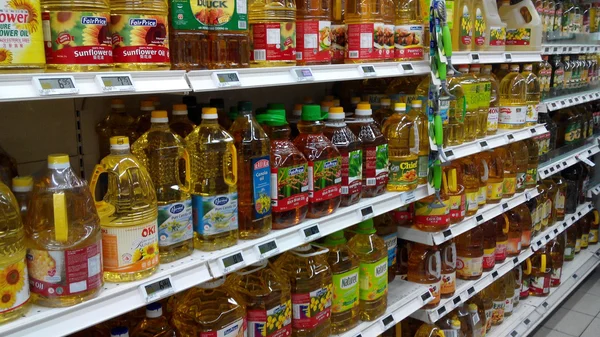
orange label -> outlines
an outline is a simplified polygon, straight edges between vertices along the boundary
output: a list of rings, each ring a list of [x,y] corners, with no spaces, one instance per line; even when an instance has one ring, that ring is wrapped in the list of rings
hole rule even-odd
[[[441,290],[441,294],[449,294],[454,292],[456,288],[456,272],[451,272],[453,273],[446,274],[442,274]]]
[[[103,235],[102,239],[104,270],[110,272],[133,272],[146,270],[158,265],[159,259],[157,227],[157,220],[156,219],[143,225],[124,227],[116,227],[102,226],[102,231]]]

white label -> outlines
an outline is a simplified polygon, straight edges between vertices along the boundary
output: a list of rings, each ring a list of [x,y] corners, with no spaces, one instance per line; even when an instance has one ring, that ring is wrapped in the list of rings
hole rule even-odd
[[[416,197],[414,193],[414,191],[409,191],[401,194],[401,199],[403,204],[405,204],[405,205],[413,202],[416,201]]]
[[[103,263],[105,271],[116,272],[127,270],[129,272],[143,271],[158,265],[159,259],[158,248],[157,221],[156,219],[148,223],[136,226],[125,227],[111,226],[102,226],[102,233]]]
[[[95,79],[97,84],[98,84],[103,92],[132,92],[136,91],[134,83],[130,74],[112,75],[108,74],[106,75],[96,75]]]
[[[235,253],[228,256],[224,257],[219,260],[223,269],[223,273],[226,274],[234,270],[238,269],[243,268],[246,264],[242,251],[240,251]]]
[[[499,108],[497,107],[490,107],[489,109],[487,123],[487,130],[490,131],[496,131],[498,128],[498,116]]]
[[[192,202],[190,198],[181,202],[179,202],[158,206],[158,225],[159,247],[165,247],[189,240],[193,239],[192,208]]]
[[[170,274],[168,276],[150,283],[143,284],[138,288],[141,290],[143,298],[145,299],[146,303],[150,303],[166,297],[171,295],[175,292],[173,286]]]
[[[245,318],[241,318],[235,322],[221,329],[214,331],[205,332],[201,332],[196,336],[203,337],[238,337],[247,336],[247,331],[245,325]]]
[[[281,39],[280,28],[270,28],[266,30],[267,44],[272,44],[276,45],[281,43]]]
[[[304,229],[301,229],[300,232],[301,236],[304,237],[304,241],[306,242],[314,240],[320,237],[321,237],[321,233],[320,228],[318,224],[315,224],[311,226]]]
[[[38,92],[41,96],[75,94],[79,93],[79,89],[73,77],[74,76],[54,76],[50,77],[32,77],[32,83]]]
[[[507,107],[501,107],[499,111],[499,124],[511,124],[513,125],[524,124],[526,120],[526,116],[527,108],[526,106],[509,106]]]

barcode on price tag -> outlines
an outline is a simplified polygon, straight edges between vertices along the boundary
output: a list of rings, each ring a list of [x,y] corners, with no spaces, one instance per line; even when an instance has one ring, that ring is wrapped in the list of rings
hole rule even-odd
[[[265,259],[278,253],[279,253],[279,248],[276,239],[274,239],[255,246],[261,260]]]
[[[96,75],[95,80],[100,87],[103,92],[132,92],[136,90],[134,83],[130,74],[126,74],[114,75],[108,74],[106,75]]]
[[[152,282],[141,285],[139,288],[146,303],[150,303],[169,296],[174,293],[173,285],[170,274],[168,276]]]
[[[60,95],[77,94],[79,90],[73,76],[64,76],[56,75],[58,76],[38,77],[32,77],[32,83],[36,89],[40,96],[56,95]]]
[[[226,274],[234,270],[238,269],[243,268],[246,264],[242,251],[240,251],[220,259],[223,270],[223,273]]]
[[[306,242],[314,240],[320,237],[321,237],[321,233],[320,228],[318,224],[314,224],[314,225],[308,227],[301,230],[300,229],[301,234],[304,238],[305,243]]]

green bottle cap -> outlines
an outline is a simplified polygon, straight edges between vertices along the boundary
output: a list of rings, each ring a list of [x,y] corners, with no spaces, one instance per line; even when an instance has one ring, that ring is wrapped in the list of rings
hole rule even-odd
[[[269,109],[264,113],[256,115],[256,120],[261,124],[265,124],[271,126],[282,126],[287,124],[286,118],[286,114],[285,110],[279,109]]]
[[[326,237],[323,244],[326,246],[334,246],[342,244],[344,244],[348,241],[345,238],[344,233],[342,230],[334,232]]]
[[[321,109],[320,105],[303,105],[302,109],[301,120],[304,121],[320,121],[326,118],[327,116],[327,112],[325,112],[321,111]]]
[[[267,105],[267,109],[270,110],[285,110],[285,104],[279,103],[270,103]]]
[[[239,101],[238,104],[237,108],[239,112],[243,112],[248,111],[252,112],[252,102],[248,101]]]
[[[227,115],[228,116],[230,120],[234,120],[239,116],[239,112],[237,107],[235,106],[231,106],[229,111]]]
[[[376,231],[374,227],[374,224],[372,219],[368,219],[359,223],[356,229],[356,233],[361,234],[372,234],[376,233]]]

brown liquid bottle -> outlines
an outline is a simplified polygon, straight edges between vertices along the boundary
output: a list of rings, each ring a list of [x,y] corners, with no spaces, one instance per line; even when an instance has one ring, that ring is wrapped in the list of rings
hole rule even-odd
[[[457,162],[460,163],[462,171],[462,176],[463,184],[465,188],[465,192],[466,216],[470,216],[475,214],[479,208],[478,198],[479,194],[479,182],[480,178],[479,171],[476,164],[475,165],[474,157],[470,156],[471,157],[462,158]]]
[[[425,305],[424,308],[434,308],[439,304],[440,300],[441,274],[441,257],[440,252],[436,246],[429,246],[418,243],[411,243],[409,250],[408,267],[408,281],[422,284],[428,287],[434,298],[431,302]]]
[[[557,186],[557,190],[556,195],[554,202],[554,207],[556,211],[556,220],[561,221],[565,219],[565,212],[566,192],[567,186],[564,180],[561,175],[557,174],[552,177]]]
[[[524,191],[527,185],[525,185],[529,159],[529,153],[527,145],[524,141],[517,142],[511,143],[508,147],[514,158],[516,167],[516,192],[520,193]]]
[[[548,223],[551,218],[552,206],[552,201],[548,197],[548,188],[546,184],[542,183],[537,186],[539,195],[536,197],[537,201],[537,208],[538,216],[540,220],[540,227],[538,232],[544,231],[548,227]]]
[[[503,193],[503,198],[508,198],[512,197],[516,193],[518,168],[517,167],[516,157],[514,153],[507,147],[501,147],[495,149],[494,154],[498,154],[501,156],[504,168]]]
[[[487,163],[487,180],[486,184],[487,190],[486,199],[486,203],[499,203],[504,195],[504,176],[505,172],[504,167],[504,152],[498,148],[497,148],[492,151],[487,151],[480,154],[481,158]]]
[[[551,287],[556,287],[560,285],[561,281],[562,269],[564,257],[565,240],[565,236],[560,233],[556,238],[549,242],[546,246],[549,251],[552,262],[552,266],[550,284]]]
[[[525,204],[521,204],[511,210],[516,214],[519,223],[521,227],[521,249],[525,249],[530,246],[531,242],[533,227],[531,216],[531,213],[528,208]]]
[[[457,263],[457,277],[461,279],[470,280],[479,279],[483,272],[484,242],[483,227],[478,226],[460,235],[456,239]]]
[[[452,224],[461,222],[465,218],[466,212],[466,196],[463,181],[463,177],[462,166],[456,162],[452,162],[447,166],[443,166],[444,173],[446,174],[442,176],[446,178],[445,186],[447,186],[450,208],[450,221]]]
[[[542,183],[546,185],[547,189],[547,193],[549,202],[546,206],[547,208],[549,205],[549,209],[545,211],[548,213],[548,227],[552,226],[556,223],[557,219],[557,212],[555,206],[555,201],[557,198],[558,189],[558,185],[554,181],[554,180],[549,178],[543,180]]]
[[[587,249],[589,244],[589,234],[591,229],[591,225],[590,218],[586,216],[584,216],[579,220],[581,231],[581,249]]]
[[[397,248],[398,248],[397,257],[397,268],[396,273],[398,277],[402,280],[407,280],[408,276],[408,268],[409,248],[410,242],[405,240],[398,239]]]
[[[575,254],[579,254],[581,250],[581,244],[583,232],[582,228],[581,219],[577,221],[571,226],[575,227],[576,231],[576,237]]]
[[[519,300],[525,299],[529,297],[529,290],[531,279],[531,275],[532,267],[530,258],[528,258],[517,267],[521,269],[521,284],[519,296]]]
[[[589,237],[589,244],[597,244],[599,240],[598,235],[599,235],[599,231],[600,217],[598,211],[594,208],[587,216],[591,217],[590,223],[591,225]]]
[[[500,221],[504,222],[503,217],[499,216],[485,222],[480,226],[483,230],[483,246],[484,250],[483,261],[483,271],[490,271],[494,268],[495,264],[496,240],[496,222]]]
[[[442,265],[441,271],[442,275],[441,288],[440,292],[442,298],[448,298],[453,296],[455,292],[456,288],[456,275],[457,257],[457,253],[456,246],[453,240],[449,240],[440,246]]]
[[[552,264],[552,260],[549,251],[546,246],[544,246],[535,251],[531,258],[532,270],[530,280],[529,293],[533,296],[546,296],[549,294]]]
[[[495,259],[496,263],[503,263],[507,256],[507,251],[509,227],[510,223],[508,218],[506,214],[502,214],[498,217],[501,217],[499,221],[496,221],[496,246]]]
[[[506,252],[508,257],[513,257],[519,255],[521,248],[521,240],[522,232],[521,228],[520,217],[511,209],[504,213],[509,222],[508,240]]]
[[[566,231],[566,237],[564,253],[564,261],[571,261],[574,259],[575,255],[575,251],[577,244],[577,229],[575,225],[574,224],[570,226],[569,226]]]

